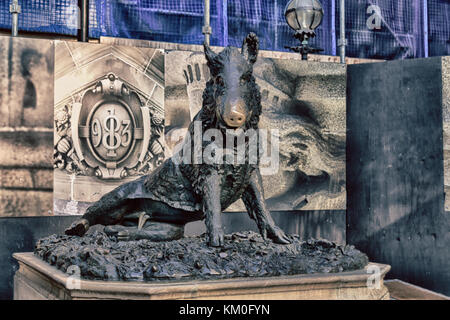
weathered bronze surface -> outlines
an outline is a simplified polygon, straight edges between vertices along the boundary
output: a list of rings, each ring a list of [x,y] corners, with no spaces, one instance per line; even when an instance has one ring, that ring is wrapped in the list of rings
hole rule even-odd
[[[274,222],[266,207],[258,164],[249,161],[248,140],[245,140],[245,161],[241,164],[211,164],[190,162],[177,164],[174,157],[168,159],[158,168],[150,174],[134,181],[120,186],[89,207],[83,217],[68,228],[65,234],[83,236],[90,226],[97,224],[106,225],[105,232],[111,236],[115,236],[120,240],[133,240],[146,239],[154,241],[174,240],[182,238],[185,224],[192,221],[205,219],[209,246],[219,247],[224,245],[224,235],[221,224],[221,212],[241,197],[245,205],[249,215],[256,223],[263,238],[267,237],[278,243],[287,244],[292,241]],[[231,129],[257,129],[261,110],[261,96],[252,73],[257,57],[259,48],[257,35],[251,33],[245,39],[241,50],[229,46],[219,54],[215,53],[205,44],[205,53],[211,77],[203,94],[203,106],[189,127],[190,139],[185,139],[184,146],[176,156],[195,158],[215,141],[202,141],[200,153],[195,146],[195,123],[201,122],[201,130],[204,134],[209,129],[217,129],[224,134]]]
[[[149,240],[129,241],[120,241],[101,232],[93,230],[83,237],[58,236],[54,235],[42,239],[37,243],[34,254],[65,272],[69,272],[76,265],[79,269],[79,276],[84,279],[105,280],[147,281],[193,279],[218,279],[242,277],[262,277],[318,273],[336,273],[363,269],[368,263],[367,256],[349,245],[340,245],[324,240],[299,241],[299,236],[293,236],[290,244],[282,246],[263,239],[259,234],[252,232],[233,233],[224,237],[224,246],[220,248],[209,247],[205,236],[185,238],[168,242],[154,242]]]

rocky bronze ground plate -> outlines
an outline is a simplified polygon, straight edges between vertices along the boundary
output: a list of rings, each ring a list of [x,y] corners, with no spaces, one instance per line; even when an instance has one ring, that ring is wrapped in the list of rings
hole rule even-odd
[[[116,281],[147,281],[209,279],[267,277],[319,273],[335,273],[363,269],[368,263],[367,256],[350,245],[340,245],[324,240],[316,240],[300,241],[298,236],[290,236],[292,243],[288,245],[275,244],[271,241],[264,241],[260,235],[251,231],[230,234],[225,236],[225,244],[222,248],[208,247],[205,236],[187,237],[179,240],[164,242],[153,242],[148,240],[130,241],[118,241],[113,237],[109,237],[101,231],[96,231],[83,237],[54,235],[38,240],[34,254],[60,270],[70,273],[76,265],[82,279]]]

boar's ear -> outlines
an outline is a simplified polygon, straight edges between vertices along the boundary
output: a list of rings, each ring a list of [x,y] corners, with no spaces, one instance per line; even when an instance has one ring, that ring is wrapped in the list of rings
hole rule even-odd
[[[217,54],[213,52],[211,48],[205,42],[204,45],[204,50],[206,59],[208,63],[213,64],[216,62],[217,58]]]
[[[242,53],[247,60],[252,64],[256,62],[259,49],[259,40],[255,33],[252,32],[247,35],[243,42],[242,49]]]
[[[215,76],[219,73],[222,64],[220,60],[219,55],[214,52],[205,42],[204,44],[204,50],[207,63],[208,66],[212,75]]]

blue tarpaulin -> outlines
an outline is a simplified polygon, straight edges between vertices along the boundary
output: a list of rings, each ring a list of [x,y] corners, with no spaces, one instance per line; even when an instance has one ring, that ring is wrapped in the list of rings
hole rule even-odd
[[[347,54],[352,57],[392,59],[399,59],[446,55],[450,55],[450,0],[346,0],[346,37],[348,41]],[[204,0],[90,0],[90,37],[97,38],[101,36],[121,37],[192,44],[201,44],[203,40],[202,30]],[[285,46],[298,45],[292,37],[293,32],[286,24],[283,13],[288,0],[211,0],[211,24],[213,31],[210,44],[224,46],[229,45],[240,46],[243,38],[250,31],[256,32],[261,40],[261,48],[267,50],[286,51]],[[70,35],[77,35],[78,18],[77,0],[18,0],[23,10],[19,17],[19,31],[28,31]],[[321,0],[325,14],[323,22],[317,31],[317,36],[311,44],[324,49],[324,54],[335,55],[338,51],[337,43],[339,39],[339,0]],[[0,29],[11,29],[11,16],[9,12],[10,0],[2,0],[0,4]]]

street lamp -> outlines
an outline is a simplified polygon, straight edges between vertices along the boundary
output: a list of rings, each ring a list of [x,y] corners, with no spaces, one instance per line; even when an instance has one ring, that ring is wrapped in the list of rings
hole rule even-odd
[[[79,16],[80,25],[78,31],[78,41],[85,42],[89,42],[89,0],[78,0],[78,4],[80,17]]]
[[[10,5],[10,12],[12,16],[12,35],[13,37],[17,37],[18,35],[18,14],[22,13],[21,12],[21,7],[18,2],[18,0],[12,0],[12,2]]]
[[[324,13],[321,3],[317,0],[290,0],[285,9],[284,15],[287,23],[295,32],[294,37],[302,42],[300,46],[292,47],[285,47],[299,53],[302,55],[302,60],[307,60],[308,53],[314,53],[323,51],[323,49],[310,47],[308,43],[308,39],[315,37],[315,29],[321,24]]]

